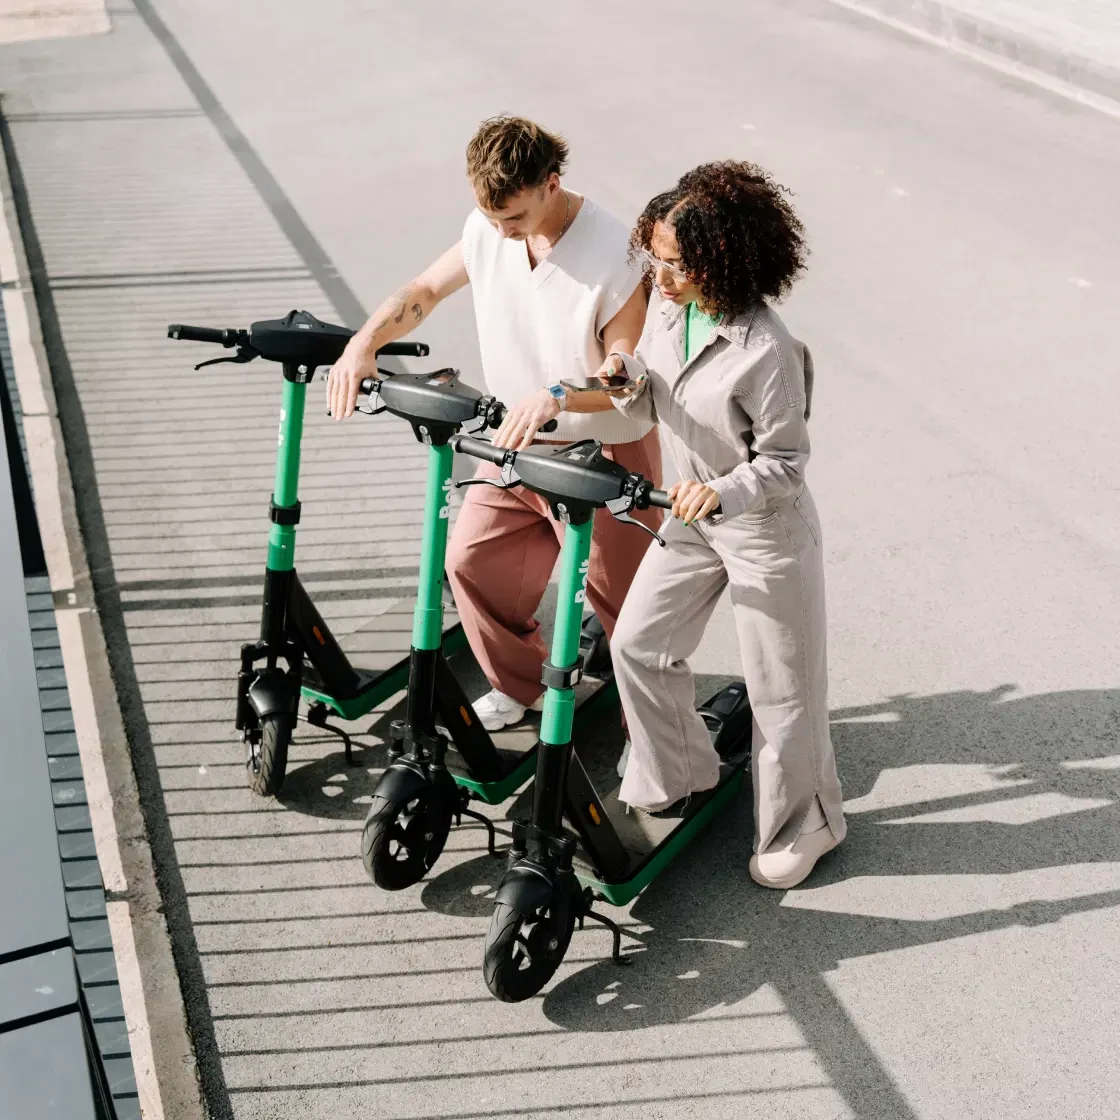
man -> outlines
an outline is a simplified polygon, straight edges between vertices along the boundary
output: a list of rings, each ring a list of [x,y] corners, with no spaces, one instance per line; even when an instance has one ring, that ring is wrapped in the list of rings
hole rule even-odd
[[[565,394],[560,379],[594,376],[611,350],[632,353],[643,327],[647,300],[640,273],[629,260],[627,227],[593,203],[560,184],[568,153],[566,142],[526,119],[505,116],[484,121],[467,147],[467,171],[477,206],[465,223],[462,238],[414,280],[388,299],[359,331],[329,375],[328,394],[332,414],[340,420],[353,414],[362,378],[376,375],[376,351],[420,324],[440,302],[469,283],[472,291],[487,390],[510,407],[494,443],[521,450],[535,443],[598,438],[613,460],[660,483],[660,448],[650,423],[623,416],[603,393]],[[546,653],[535,614],[557,559],[563,527],[551,519],[546,500],[521,488],[507,491],[480,485],[468,489],[448,549],[447,572],[467,637],[493,689],[473,705],[484,727],[493,732],[520,720],[528,707],[538,708],[542,694],[541,669]],[[650,536],[599,511],[595,523],[586,594],[609,637]],[[555,418],[559,427],[544,440],[536,439],[540,427]],[[483,463],[478,476],[497,478],[497,469]],[[656,528],[655,512],[636,515]]]

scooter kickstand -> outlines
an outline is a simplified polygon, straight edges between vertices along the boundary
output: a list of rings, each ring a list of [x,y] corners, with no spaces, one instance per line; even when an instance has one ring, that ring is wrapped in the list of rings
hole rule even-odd
[[[307,722],[312,725],[339,737],[343,739],[346,764],[351,767],[356,767],[361,764],[354,758],[351,739],[347,732],[340,728],[326,722],[327,716],[327,710],[325,705],[315,704],[308,711]]]
[[[629,966],[632,962],[631,957],[621,955],[621,941],[622,933],[621,929],[614,921],[588,907],[581,919],[581,929],[583,917],[592,918],[611,931],[613,939],[611,959],[614,964],[621,966]]]
[[[480,822],[487,828],[488,854],[495,858],[503,858],[504,853],[499,851],[496,846],[496,831],[494,825],[487,817],[468,808],[465,802],[459,805],[459,814]]]

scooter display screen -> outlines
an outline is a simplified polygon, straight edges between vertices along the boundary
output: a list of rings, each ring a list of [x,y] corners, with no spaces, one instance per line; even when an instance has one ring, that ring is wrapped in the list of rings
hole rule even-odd
[[[455,383],[458,375],[456,370],[444,370],[435,375],[430,377],[425,380],[424,384],[431,386],[446,386]]]

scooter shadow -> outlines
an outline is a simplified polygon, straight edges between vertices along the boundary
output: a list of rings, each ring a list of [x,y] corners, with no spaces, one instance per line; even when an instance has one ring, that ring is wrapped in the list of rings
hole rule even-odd
[[[532,803],[532,784],[526,787],[506,806],[503,818],[491,818],[496,831],[497,855],[487,853],[448,866],[426,881],[421,892],[421,903],[426,909],[449,916],[487,918],[493,909],[496,890],[507,867],[507,857],[511,834],[510,825],[513,820],[529,817]],[[464,820],[464,829],[468,827],[482,835],[482,825]],[[444,860],[453,854],[446,853]]]
[[[363,821],[368,813],[373,794],[387,761],[386,745],[380,741],[366,748],[355,741],[353,753],[356,765],[351,766],[347,762],[344,751],[339,750],[297,765],[290,764],[282,788],[275,798],[284,808],[306,815],[325,819]]]

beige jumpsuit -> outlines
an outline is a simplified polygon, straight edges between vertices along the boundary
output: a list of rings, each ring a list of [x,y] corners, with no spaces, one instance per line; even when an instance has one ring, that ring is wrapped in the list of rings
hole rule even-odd
[[[756,852],[785,848],[796,840],[816,795],[837,842],[845,833],[841,793],[829,731],[824,582],[820,523],[803,475],[809,455],[808,423],[814,370],[808,350],[790,335],[776,313],[765,304],[713,330],[701,349],[684,362],[685,310],[661,300],[655,290],[636,354],[625,358],[629,376],[649,375],[642,391],[617,406],[658,422],[663,448],[682,479],[698,479],[719,492],[723,517],[688,526],[670,517],[662,531],[668,546],[648,549],[623,606],[610,646],[633,747],[619,797],[627,803],[654,810],[717,784],[719,760],[696,709],[695,681],[686,659],[694,652],[721,595],[728,587],[754,719],[753,762]]]

